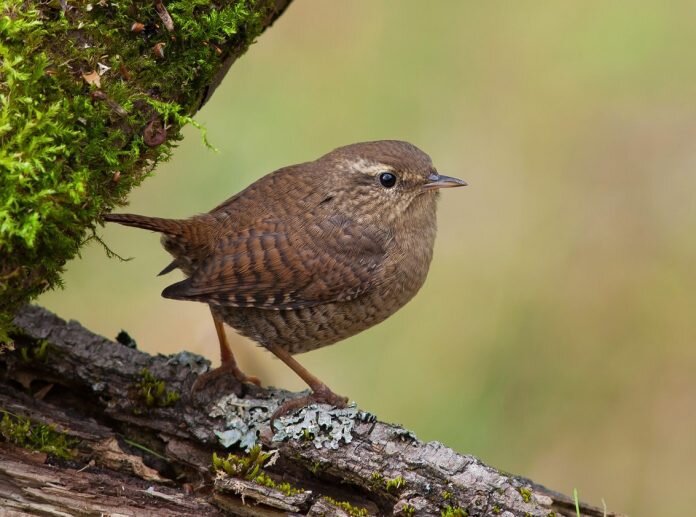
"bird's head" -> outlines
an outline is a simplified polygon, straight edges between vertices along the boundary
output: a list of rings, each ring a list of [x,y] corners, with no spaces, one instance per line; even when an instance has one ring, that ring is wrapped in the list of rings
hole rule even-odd
[[[434,216],[437,194],[440,189],[468,185],[465,181],[440,174],[427,154],[408,142],[391,140],[351,144],[334,150],[315,162],[327,170],[336,171],[328,185],[330,202],[335,202],[337,208],[343,208],[366,222],[380,222],[390,225],[416,218]]]

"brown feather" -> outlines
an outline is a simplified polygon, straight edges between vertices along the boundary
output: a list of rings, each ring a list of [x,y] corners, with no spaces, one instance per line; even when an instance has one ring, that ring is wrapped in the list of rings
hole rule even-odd
[[[168,219],[155,217],[151,217],[133,214],[108,214],[104,216],[104,220],[108,222],[115,222],[122,225],[146,229],[175,236],[181,235],[185,232],[185,228],[189,223],[185,220]]]
[[[106,220],[162,232],[162,243],[175,259],[162,273],[178,267],[189,277],[164,289],[162,295],[169,298],[208,302],[217,317],[263,345],[274,346],[295,354],[331,344],[379,323],[408,302],[422,286],[430,264],[436,229],[436,191],[423,188],[435,171],[428,155],[406,142],[382,141],[356,144],[340,148],[316,160],[284,168],[267,175],[205,214],[184,220],[162,219],[131,215],[107,215]],[[386,171],[399,177],[394,189],[380,185],[380,174]]]
[[[307,307],[330,301],[349,301],[370,289],[378,277],[376,273],[384,259],[384,246],[378,241],[385,236],[343,220],[340,227],[330,219],[326,219],[306,228],[306,233],[297,235],[286,223],[269,222],[252,230],[246,230],[219,240],[218,245],[207,260],[203,261],[190,278],[166,288],[161,295],[168,298],[202,301],[235,307],[253,307],[271,309],[285,309]],[[316,242],[330,245],[317,246]]]

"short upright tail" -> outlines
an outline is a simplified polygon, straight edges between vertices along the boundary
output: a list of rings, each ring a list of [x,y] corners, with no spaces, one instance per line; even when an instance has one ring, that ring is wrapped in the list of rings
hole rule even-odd
[[[185,231],[185,222],[182,220],[150,217],[132,214],[108,214],[104,216],[104,220],[110,222],[115,222],[123,225],[146,229],[174,236],[182,235]]]

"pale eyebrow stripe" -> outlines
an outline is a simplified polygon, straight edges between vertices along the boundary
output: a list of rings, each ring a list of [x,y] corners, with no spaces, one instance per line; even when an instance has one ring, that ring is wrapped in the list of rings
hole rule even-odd
[[[352,171],[362,173],[372,174],[376,174],[382,172],[390,172],[394,173],[395,171],[393,167],[385,164],[377,163],[363,159],[359,159],[357,160],[345,160],[345,162]]]

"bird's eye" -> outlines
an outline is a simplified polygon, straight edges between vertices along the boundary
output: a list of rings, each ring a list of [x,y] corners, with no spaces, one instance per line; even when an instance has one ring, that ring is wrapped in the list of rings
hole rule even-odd
[[[387,188],[392,188],[396,184],[397,180],[396,176],[389,172],[385,172],[380,174],[379,178],[381,185]]]

